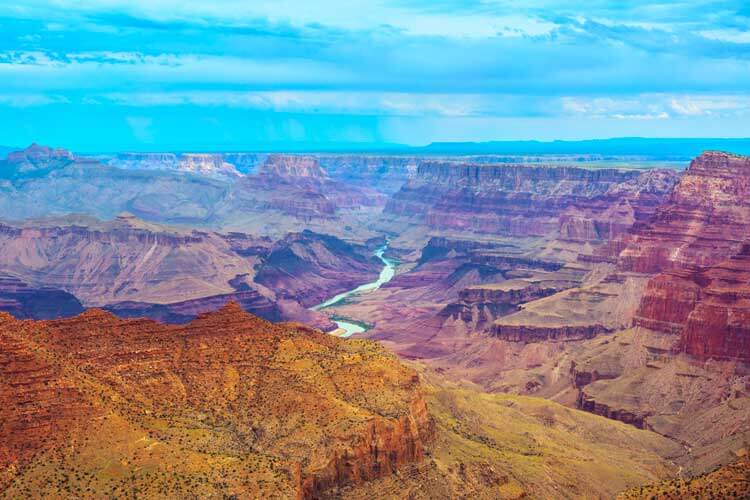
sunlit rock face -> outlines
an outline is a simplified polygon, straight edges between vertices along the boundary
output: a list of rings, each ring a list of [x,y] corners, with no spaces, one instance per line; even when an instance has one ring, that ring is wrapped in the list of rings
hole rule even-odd
[[[350,343],[300,325],[270,323],[243,311],[238,304],[230,303],[217,312],[206,314],[185,325],[167,325],[148,320],[123,320],[98,309],[70,319],[44,322],[18,321],[0,313],[0,442],[0,490],[35,485],[52,496],[66,487],[48,479],[57,471],[86,471],[84,480],[66,486],[70,494],[103,494],[111,485],[92,472],[102,470],[102,463],[116,463],[118,470],[133,467],[127,487],[144,492],[177,491],[174,481],[189,476],[203,493],[257,497],[277,495],[294,498],[318,498],[327,491],[391,475],[404,466],[424,459],[424,445],[432,439],[433,431],[418,375],[374,343]],[[62,453],[66,460],[52,468],[34,466],[56,461]]]
[[[664,205],[660,207],[651,221],[637,227],[624,240],[626,246],[619,256],[618,265],[622,270],[649,273],[661,273],[649,282],[634,321],[636,325],[682,336],[681,345],[684,350],[699,358],[750,359],[747,300],[749,247],[746,243],[750,229],[750,158],[715,152],[708,152],[695,159]]]
[[[619,255],[618,264],[621,269],[638,272],[655,273],[677,268],[711,265],[721,261],[738,252],[746,238],[747,230],[750,225],[750,158],[718,152],[707,152],[694,160],[663,205],[657,211],[652,220],[635,228],[631,235],[625,239],[627,245]]]

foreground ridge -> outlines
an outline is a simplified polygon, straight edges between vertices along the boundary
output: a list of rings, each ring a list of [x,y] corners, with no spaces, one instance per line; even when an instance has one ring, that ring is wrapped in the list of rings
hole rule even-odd
[[[297,324],[273,324],[244,312],[235,302],[217,312],[205,314],[186,325],[164,325],[148,320],[124,320],[96,309],[71,319],[41,322],[19,321],[5,314],[0,317],[0,362],[2,407],[0,411],[0,486],[10,496],[81,496],[130,492],[153,496],[162,494],[237,495],[244,497],[317,497],[326,490],[388,475],[402,465],[420,460],[432,432],[417,374],[371,342],[346,342]]]

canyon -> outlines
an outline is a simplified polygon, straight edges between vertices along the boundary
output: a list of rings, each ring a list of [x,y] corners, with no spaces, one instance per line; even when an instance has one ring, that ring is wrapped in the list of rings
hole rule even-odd
[[[722,152],[704,152],[683,171],[672,168],[625,168],[616,161],[539,157],[244,153],[128,153],[87,156],[35,145],[7,156],[0,171],[0,307],[4,373],[21,381],[3,386],[0,395],[29,404],[22,417],[11,412],[1,434],[20,433],[0,451],[6,490],[12,495],[42,486],[53,496],[62,488],[125,491],[124,477],[137,476],[137,487],[156,493],[199,483],[207,494],[261,495],[277,487],[287,497],[393,496],[402,491],[420,497],[614,496],[654,492],[646,484],[678,475],[701,475],[736,461],[750,436],[750,244],[750,159]],[[101,458],[80,429],[90,420],[100,422],[96,435],[111,445]],[[68,472],[64,446],[73,446],[78,474],[52,475],[51,463]],[[342,318],[363,326],[349,339],[337,339],[336,322]],[[115,458],[134,464],[132,470],[102,474],[99,464]],[[383,257],[394,275],[362,293],[357,287],[378,280]],[[25,449],[42,424],[51,437],[38,449]],[[134,436],[146,436],[158,454],[132,446]],[[264,414],[242,397],[273,403]],[[156,455],[184,464],[163,469]],[[315,308],[343,293],[347,296],[324,308]],[[56,415],[38,413],[50,401]],[[215,467],[233,479],[219,483]]]
[[[333,324],[326,316],[307,310],[309,306],[378,275],[380,263],[371,256],[368,247],[347,243],[336,238],[307,231],[292,233],[275,243],[267,238],[238,233],[220,233],[167,227],[145,222],[129,214],[122,214],[110,222],[80,216],[37,220],[20,224],[0,224],[0,268],[19,284],[3,281],[1,310],[21,314],[21,304],[33,297],[36,304],[45,299],[53,302],[35,312],[26,307],[21,317],[47,318],[56,307],[61,312],[56,317],[78,312],[71,304],[80,301],[85,307],[104,307],[123,316],[145,316],[170,322],[185,322],[204,312],[215,310],[231,300],[237,301],[249,311],[271,320],[292,319],[309,323],[327,330],[334,329]]]

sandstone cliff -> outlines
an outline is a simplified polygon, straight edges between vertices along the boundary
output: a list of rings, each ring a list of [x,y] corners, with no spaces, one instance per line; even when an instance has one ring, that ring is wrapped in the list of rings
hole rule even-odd
[[[739,252],[750,222],[750,158],[717,152],[707,152],[694,160],[665,202],[657,211],[653,219],[635,228],[631,235],[625,239],[627,246],[619,255],[618,264],[621,269],[647,273],[656,273],[675,268],[712,265]]]
[[[700,359],[712,358],[750,360],[750,331],[745,326],[748,317],[747,289],[750,281],[748,257],[750,247],[745,243],[750,225],[750,159],[724,153],[708,152],[695,159],[670,196],[651,221],[638,227],[624,239],[625,247],[619,255],[618,264],[621,269],[649,273],[662,272],[649,282],[634,321],[636,325],[682,336],[681,348]]]

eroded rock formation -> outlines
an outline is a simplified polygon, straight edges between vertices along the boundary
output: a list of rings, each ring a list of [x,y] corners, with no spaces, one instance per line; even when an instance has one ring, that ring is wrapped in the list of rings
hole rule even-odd
[[[314,499],[333,489],[390,475],[403,465],[420,461],[434,430],[425,405],[418,375],[373,343],[350,343],[298,325],[275,325],[245,313],[238,305],[232,304],[183,326],[164,325],[147,320],[122,320],[96,309],[72,319],[47,322],[22,322],[0,314],[0,478],[0,486],[13,496],[30,487],[45,495],[101,493],[114,486],[149,494],[184,492],[182,481],[194,482],[192,493],[266,497],[270,493]],[[116,463],[121,475],[100,474],[107,463]],[[69,476],[58,482],[56,472]]]
[[[627,245],[620,254],[618,264],[621,269],[650,273],[661,273],[649,282],[634,321],[636,325],[682,336],[682,349],[700,359],[712,358],[750,360],[750,329],[746,328],[750,312],[747,297],[750,281],[750,247],[745,243],[750,227],[750,158],[709,151],[693,161],[669,198],[649,223],[639,226],[624,240]]]
[[[339,293],[376,279],[382,266],[381,262],[372,256],[372,251],[366,247],[352,245],[336,238],[317,234],[310,231],[304,231],[300,233],[292,233],[275,244],[264,259],[255,277],[256,282],[276,291],[279,297],[296,300],[307,307],[311,307]]]
[[[657,211],[652,220],[635,228],[630,236],[625,239],[627,246],[619,255],[618,264],[621,269],[646,273],[657,273],[676,268],[708,266],[719,262],[738,252],[744,242],[750,222],[750,158],[718,152],[708,152],[695,159],[677,184],[667,200]]]
[[[560,166],[496,165],[425,162],[420,164],[416,176],[389,200],[384,213],[396,221],[405,220],[413,224],[422,224],[436,230],[461,231],[512,236],[551,236],[574,240],[605,240],[621,234],[635,222],[646,218],[666,195],[676,180],[677,174],[672,171],[643,172],[609,169],[590,169]]]

